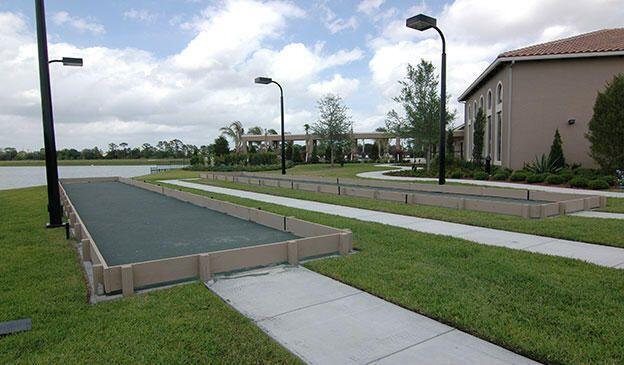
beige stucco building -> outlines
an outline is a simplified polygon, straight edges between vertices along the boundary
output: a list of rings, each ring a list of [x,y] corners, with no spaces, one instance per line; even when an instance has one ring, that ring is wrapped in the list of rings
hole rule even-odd
[[[616,74],[624,73],[624,28],[618,29],[606,29],[503,53],[477,78],[459,98],[465,107],[463,154],[465,159],[472,160],[474,122],[477,110],[482,107],[486,117],[483,157],[490,156],[494,164],[517,169],[541,154],[548,154],[556,128],[562,136],[564,154],[568,163],[579,163],[590,168],[596,165],[589,155],[590,144],[585,137],[591,117],[596,96]]]

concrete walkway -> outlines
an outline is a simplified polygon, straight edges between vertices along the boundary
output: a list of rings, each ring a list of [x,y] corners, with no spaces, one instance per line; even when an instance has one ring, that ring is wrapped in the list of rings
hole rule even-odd
[[[591,218],[612,219],[624,219],[624,214],[594,211],[579,211],[581,212],[577,212],[569,214],[568,215],[584,217]]]
[[[533,185],[507,182],[474,180],[464,179],[446,179],[447,182],[451,182],[474,185],[498,187],[518,189],[527,189],[539,191],[543,191],[561,193],[589,195],[594,195],[619,198],[624,198],[624,192],[617,192],[577,189],[566,188],[538,185]],[[402,170],[411,170],[411,167],[401,166],[396,166],[385,164],[376,166],[386,166],[392,169],[381,171],[375,171],[360,173],[355,176],[363,178],[409,182],[412,181],[437,181],[437,178],[405,177],[384,175],[386,172]]]
[[[309,364],[519,364],[537,364],[531,360],[426,317],[392,304],[374,296],[301,267],[278,266],[215,279],[207,283],[207,287],[243,314],[251,319],[271,337]]]
[[[372,222],[380,223],[421,232],[455,237],[486,245],[498,246],[532,252],[577,259],[603,266],[624,269],[624,249],[606,246],[513,232],[434,220],[370,210],[271,195],[214,186],[179,180],[165,180],[160,182],[206,191],[218,193],[296,208]]]

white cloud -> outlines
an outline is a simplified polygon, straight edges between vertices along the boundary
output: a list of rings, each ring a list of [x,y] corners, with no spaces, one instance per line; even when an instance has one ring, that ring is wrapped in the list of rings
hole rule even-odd
[[[339,95],[344,98],[349,96],[357,90],[359,86],[359,79],[352,79],[344,78],[339,74],[335,74],[331,80],[323,81],[311,84],[308,87],[309,92],[317,98],[327,94],[334,94]]]
[[[139,21],[147,23],[152,23],[158,18],[158,14],[150,11],[146,9],[137,9],[131,8],[133,9],[126,10],[123,14],[124,19],[130,19]]]
[[[59,11],[54,14],[52,18],[53,22],[58,25],[68,25],[82,32],[86,31],[90,32],[94,34],[101,34],[105,33],[105,28],[101,24],[97,23],[91,18],[83,18],[72,16],[68,12],[64,11]]]
[[[386,1],[384,0],[361,0],[357,7],[357,11],[365,13],[369,15],[378,10],[381,5]]]
[[[318,4],[319,9],[323,12],[322,21],[325,27],[333,34],[337,33],[344,30],[349,29],[355,30],[358,26],[358,22],[356,18],[352,16],[346,19],[338,17],[325,2],[323,2]]]

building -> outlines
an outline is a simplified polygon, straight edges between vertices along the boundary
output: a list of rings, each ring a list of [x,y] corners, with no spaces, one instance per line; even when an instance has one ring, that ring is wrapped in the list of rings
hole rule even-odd
[[[624,28],[616,29],[606,29],[501,53],[458,99],[465,104],[464,137],[464,158],[472,160],[474,122],[477,110],[482,107],[486,117],[483,157],[490,156],[494,164],[517,169],[522,168],[525,162],[533,161],[535,157],[548,153],[556,128],[562,136],[564,154],[568,163],[578,163],[588,167],[596,167],[589,154],[590,143],[585,137],[591,117],[596,96],[615,75],[624,72]]]

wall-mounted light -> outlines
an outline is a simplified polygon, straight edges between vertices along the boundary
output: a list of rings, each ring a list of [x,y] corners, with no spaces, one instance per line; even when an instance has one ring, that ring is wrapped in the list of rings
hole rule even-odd
[[[572,118],[568,120],[568,125],[574,125],[576,121],[574,118]]]

